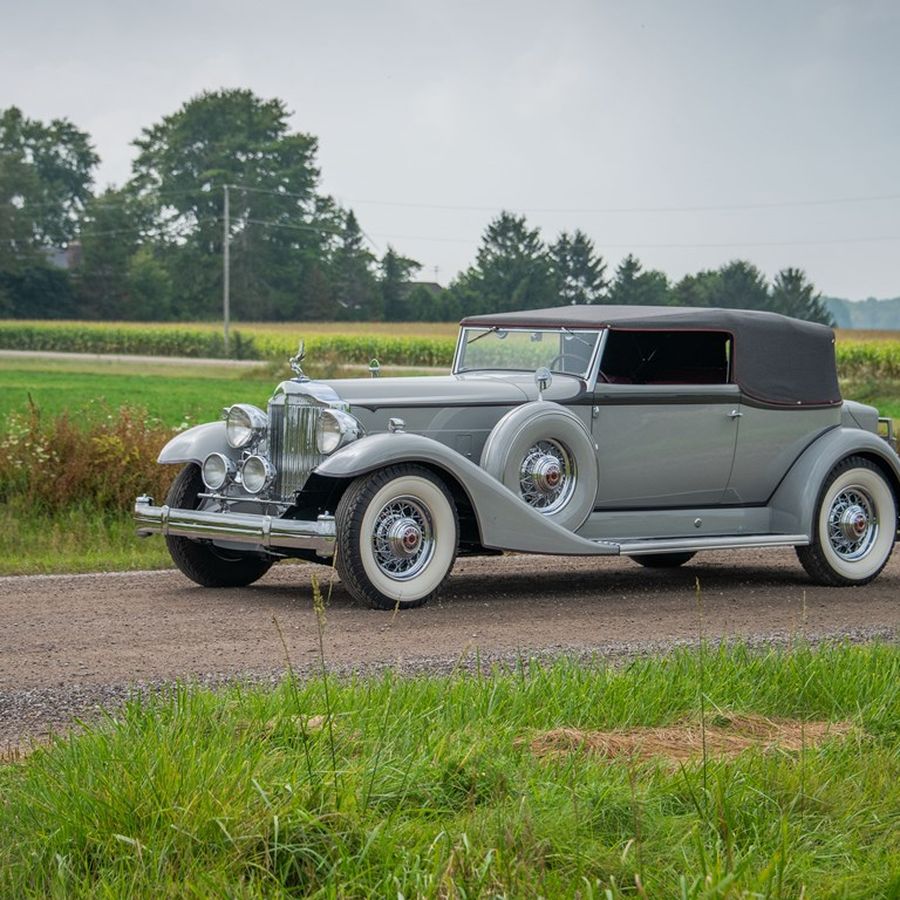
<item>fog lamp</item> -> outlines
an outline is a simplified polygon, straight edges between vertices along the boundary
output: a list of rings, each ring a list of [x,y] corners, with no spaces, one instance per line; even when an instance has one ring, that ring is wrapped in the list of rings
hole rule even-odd
[[[232,460],[220,453],[214,452],[207,456],[202,465],[201,470],[202,479],[206,487],[212,491],[216,491],[223,487],[235,474],[235,466]]]
[[[274,466],[265,458],[259,455],[254,455],[247,458],[244,462],[241,469],[241,479],[245,490],[253,494],[257,494],[273,482],[276,473]]]

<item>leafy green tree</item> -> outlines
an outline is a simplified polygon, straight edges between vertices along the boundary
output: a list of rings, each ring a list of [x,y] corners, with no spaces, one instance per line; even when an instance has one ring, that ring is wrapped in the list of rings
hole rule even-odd
[[[0,112],[0,311],[5,315],[43,318],[73,315],[76,309],[68,273],[50,264],[44,251],[65,246],[74,238],[79,217],[90,194],[93,172],[98,160],[87,135],[66,119],[56,119],[47,124],[26,118],[18,108],[10,107]]]
[[[454,298],[463,314],[538,308],[559,303],[548,256],[538,229],[529,229],[525,217],[504,211],[488,225],[477,253],[475,264],[462,274],[452,288]]]
[[[75,274],[75,284],[79,307],[79,315],[94,319],[167,318],[170,297],[149,315],[138,316],[130,299],[129,271],[132,258],[138,251],[144,230],[149,224],[141,212],[139,204],[129,192],[109,188],[98,196],[91,198],[86,204],[80,227],[81,259]]]
[[[231,210],[233,310],[236,317],[281,318],[296,312],[304,265],[326,258],[340,228],[342,218],[330,199],[317,193],[319,172],[315,162],[318,141],[311,135],[289,131],[288,112],[281,99],[263,100],[247,89],[204,92],[144,131],[135,142],[138,151],[129,188],[152,204],[158,230],[168,237],[166,264],[182,295],[182,312],[193,316],[216,314],[221,298],[224,185],[242,186],[231,191]]]
[[[389,244],[379,264],[380,274],[380,287],[385,319],[389,321],[405,321],[412,318],[409,301],[410,285],[411,278],[423,267],[419,262],[396,253]]]
[[[718,271],[704,270],[693,274],[685,275],[672,289],[672,301],[677,305],[682,306],[707,308],[716,306],[716,297],[718,289],[719,279]]]
[[[0,111],[0,201],[3,211],[0,221],[0,233],[13,239],[16,253],[42,247],[61,247],[74,238],[78,220],[91,193],[93,171],[99,160],[87,135],[65,119],[54,119],[48,124],[26,118],[16,106]]]
[[[35,263],[14,271],[0,271],[0,301],[6,308],[6,314],[16,318],[28,318],[45,319],[74,317],[77,310],[70,280],[66,271],[44,263]]]
[[[611,303],[625,305],[667,305],[672,301],[668,280],[664,273],[657,270],[644,271],[641,262],[632,254],[628,254],[619,265],[609,290],[609,299]]]
[[[608,282],[605,278],[606,265],[601,256],[596,253],[593,243],[579,228],[571,235],[564,230],[548,250],[551,270],[559,297],[563,302],[573,304],[592,304],[601,300],[608,286]]]
[[[128,259],[127,276],[127,296],[130,318],[142,320],[169,319],[171,314],[172,287],[167,270],[156,257],[151,246],[143,246]]]
[[[816,292],[814,287],[801,269],[789,267],[778,272],[773,283],[770,298],[770,308],[776,312],[797,318],[834,326],[834,319],[823,303],[821,293]]]

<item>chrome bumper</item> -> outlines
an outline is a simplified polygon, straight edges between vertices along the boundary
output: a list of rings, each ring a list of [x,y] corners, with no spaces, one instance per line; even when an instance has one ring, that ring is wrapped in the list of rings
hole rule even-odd
[[[173,535],[191,538],[257,545],[269,549],[309,549],[324,557],[331,557],[334,552],[336,530],[334,516],[319,516],[316,521],[283,519],[266,515],[177,509],[166,506],[154,506],[151,497],[144,495],[137,498],[134,509],[134,516],[139,536],[148,536],[154,534]]]

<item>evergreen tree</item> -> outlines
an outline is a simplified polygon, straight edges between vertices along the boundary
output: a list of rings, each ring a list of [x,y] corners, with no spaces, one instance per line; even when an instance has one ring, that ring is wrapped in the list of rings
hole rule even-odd
[[[605,278],[606,265],[601,256],[596,253],[593,243],[579,228],[571,235],[563,231],[554,243],[550,245],[548,252],[551,270],[560,300],[572,304],[588,304],[600,302],[609,283]]]
[[[386,321],[406,321],[416,317],[410,308],[409,298],[411,277],[422,268],[419,262],[396,253],[389,244],[380,262],[380,285],[384,314]]]
[[[808,281],[804,272],[797,268],[788,267],[780,271],[775,277],[770,298],[770,307],[773,311],[792,317],[834,326],[834,319],[824,305],[821,294],[816,292],[812,283]]]
[[[538,229],[528,229],[525,217],[503,212],[487,226],[477,253],[475,264],[462,274],[453,287],[453,296],[463,314],[537,308],[557,304],[558,300],[548,257]]]
[[[672,301],[668,280],[664,273],[656,270],[643,271],[641,262],[632,254],[628,254],[618,266],[615,277],[609,289],[609,299],[611,303],[625,305],[667,305]]]
[[[745,260],[734,260],[718,269],[714,295],[710,306],[733,309],[739,308],[763,310],[769,308],[769,292],[765,277],[755,265]]]
[[[375,257],[364,245],[364,237],[354,213],[350,210],[344,217],[343,227],[331,261],[332,281],[340,318],[370,321],[376,321],[383,318],[382,302],[372,269]]]

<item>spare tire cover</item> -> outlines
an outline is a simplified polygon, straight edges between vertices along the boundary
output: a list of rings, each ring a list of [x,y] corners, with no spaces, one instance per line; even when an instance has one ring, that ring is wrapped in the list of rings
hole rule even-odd
[[[599,482],[597,451],[592,437],[576,415],[558,404],[546,401],[534,401],[515,408],[506,414],[491,431],[483,450],[480,463],[481,467],[549,519],[574,532],[583,524],[593,509]]]

